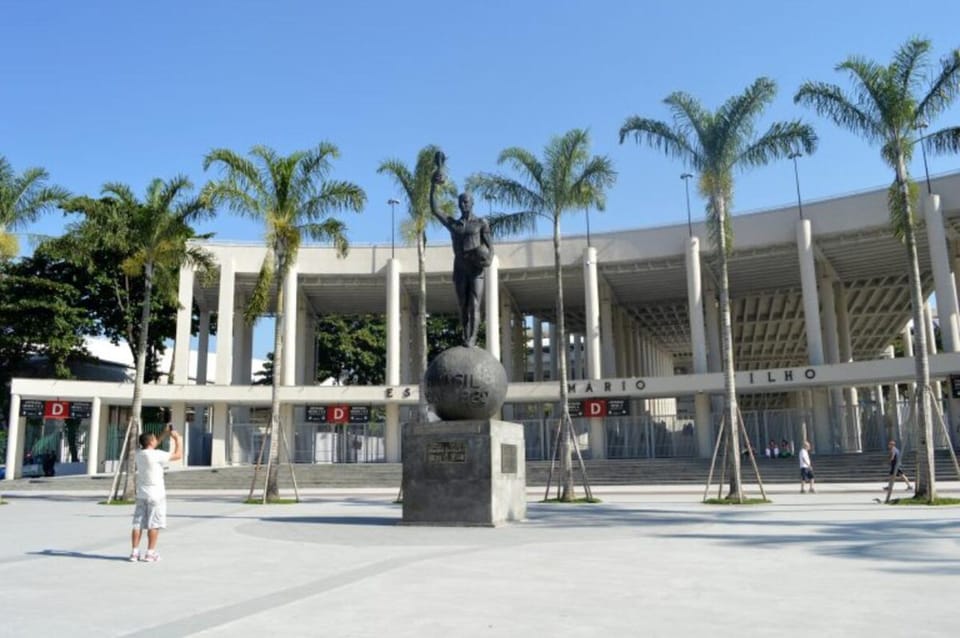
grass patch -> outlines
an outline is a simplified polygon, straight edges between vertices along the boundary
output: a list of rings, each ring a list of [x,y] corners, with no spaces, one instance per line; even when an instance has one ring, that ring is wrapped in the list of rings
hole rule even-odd
[[[590,498],[584,497],[583,497],[565,501],[558,498],[554,498],[544,499],[539,502],[544,503],[556,503],[567,504],[602,503],[601,499],[594,497]]]
[[[736,499],[728,498],[708,498],[703,501],[704,504],[713,505],[756,505],[772,503],[772,501],[768,499],[758,498],[744,498],[742,502],[738,502]]]
[[[245,499],[242,503],[252,505],[260,505],[264,504],[269,505],[282,505],[295,504],[299,502],[297,499],[291,498],[281,498],[267,499],[266,503],[264,503],[262,498],[253,498],[251,499]]]
[[[99,501],[98,504],[103,505],[116,506],[135,505],[135,500],[116,499],[111,501]]]
[[[899,498],[891,500],[890,504],[895,505],[909,505],[932,506],[951,506],[960,505],[960,498],[946,497],[938,497],[931,502],[925,498],[919,498],[911,497],[909,498]]]

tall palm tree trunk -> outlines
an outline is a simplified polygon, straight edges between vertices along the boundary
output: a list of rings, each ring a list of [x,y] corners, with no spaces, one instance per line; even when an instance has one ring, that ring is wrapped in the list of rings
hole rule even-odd
[[[572,462],[572,439],[574,435],[571,418],[569,412],[567,382],[568,378],[567,355],[567,341],[565,328],[564,305],[560,248],[561,242],[559,223],[559,212],[553,215],[553,228],[554,260],[557,306],[557,333],[554,347],[558,347],[558,359],[560,391],[560,438],[559,442],[561,501],[571,501],[575,499]]]
[[[743,495],[741,480],[741,462],[739,448],[739,425],[735,381],[735,372],[733,354],[732,325],[729,288],[727,248],[727,239],[725,230],[727,213],[725,197],[715,198],[715,204],[719,220],[718,244],[720,273],[720,298],[722,349],[724,384],[724,419],[726,423],[725,433],[727,440],[728,457],[730,465],[730,489],[728,497],[742,503]]]
[[[270,422],[267,432],[269,437],[269,448],[267,466],[267,481],[264,496],[264,501],[279,498],[278,472],[280,459],[280,428],[283,427],[280,417],[280,385],[283,366],[283,326],[285,313],[283,307],[286,290],[286,272],[288,265],[285,259],[278,250],[276,276],[278,277],[275,319],[273,375],[272,380]]]
[[[417,232],[418,266],[418,331],[417,335],[418,343],[418,384],[419,388],[418,411],[419,421],[427,422],[427,402],[423,384],[424,375],[426,370],[428,356],[427,347],[427,320],[425,254],[425,234],[422,230]]]
[[[927,349],[927,339],[923,314],[923,301],[915,231],[904,162],[901,156],[897,171],[898,189],[902,196],[907,222],[904,226],[904,237],[908,258],[913,320],[915,331],[915,386],[919,396],[915,397],[918,432],[920,441],[917,452],[920,465],[916,479],[916,497],[923,497],[931,501],[936,498],[934,444],[929,390],[930,384],[929,363]]]
[[[141,428],[142,397],[145,374],[147,344],[151,309],[154,265],[152,261],[148,261],[145,265],[144,270],[145,279],[143,304],[141,309],[140,332],[137,344],[136,364],[133,399],[131,409],[131,416],[128,426],[129,434],[125,436],[127,443],[124,462],[127,468],[122,493],[122,500],[133,500],[135,496],[135,481],[132,480],[133,462],[139,443],[139,436]]]

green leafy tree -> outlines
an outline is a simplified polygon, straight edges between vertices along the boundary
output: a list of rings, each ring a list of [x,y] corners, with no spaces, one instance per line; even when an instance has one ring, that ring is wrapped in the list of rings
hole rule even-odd
[[[266,358],[262,365],[261,369],[254,373],[254,378],[253,385],[272,385],[275,372],[274,357],[274,353],[271,352],[266,354]]]
[[[6,158],[0,154],[0,261],[9,259],[17,255],[19,247],[15,236],[9,232],[18,229],[35,220],[42,213],[55,208],[70,194],[64,188],[47,185],[48,174],[43,168],[29,168],[19,175],[15,174],[12,167]]]
[[[783,158],[799,147],[809,154],[815,150],[817,138],[811,127],[798,121],[775,122],[759,137],[755,136],[756,121],[774,98],[777,87],[772,80],[760,77],[741,94],[730,98],[716,112],[707,111],[695,97],[677,91],[664,100],[673,117],[673,124],[635,116],[627,118],[619,132],[620,143],[632,136],[639,143],[645,143],[682,161],[685,166],[698,174],[698,190],[707,201],[707,227],[717,253],[719,269],[724,385],[724,405],[730,481],[730,498],[743,502],[739,446],[739,425],[735,381],[728,273],[728,261],[733,245],[731,214],[735,171],[765,165],[776,159]]]
[[[367,197],[361,188],[349,182],[327,179],[332,168],[331,161],[340,155],[336,145],[324,142],[312,149],[281,156],[265,145],[251,148],[249,159],[227,149],[214,149],[204,159],[204,170],[216,165],[222,172],[222,178],[206,185],[204,196],[213,203],[226,205],[232,211],[262,222],[266,227],[267,252],[244,317],[250,323],[267,311],[272,291],[276,287],[274,346],[274,370],[283,370],[283,304],[286,276],[295,263],[300,246],[305,238],[325,242],[331,242],[341,256],[346,254],[348,246],[344,223],[331,214],[342,211],[361,211]],[[270,448],[267,465],[267,484],[263,494],[263,502],[279,497],[277,474],[279,459],[279,437],[270,435]],[[267,434],[273,433],[280,424],[279,375],[273,374],[271,416]]]
[[[67,265],[53,261],[41,255],[30,257],[0,265],[0,382],[2,386],[2,410],[6,415],[9,404],[9,387],[12,377],[42,377],[62,379],[72,378],[69,363],[71,359],[84,354],[84,337],[95,330],[94,322],[83,302],[84,292],[63,275],[70,270]]]
[[[127,443],[123,462],[128,468],[136,448],[142,422],[142,397],[148,354],[148,336],[152,314],[154,289],[168,293],[177,289],[180,266],[191,264],[201,269],[209,268],[212,260],[203,250],[187,242],[197,237],[191,224],[210,215],[210,208],[203,199],[189,196],[193,184],[185,177],[179,176],[167,181],[155,179],[148,186],[143,200],[138,199],[127,185],[109,182],[103,186],[101,198],[76,197],[62,205],[67,212],[83,214],[83,218],[70,226],[67,234],[56,243],[57,248],[92,269],[105,266],[96,262],[101,253],[114,251],[125,256],[118,266],[125,277],[142,277],[144,285],[136,340],[134,391],[130,419],[125,436]],[[132,499],[135,489],[128,470],[121,490],[111,494],[109,498]],[[126,337],[129,344],[134,342],[133,321],[128,324]]]
[[[418,152],[415,168],[412,172],[400,159],[391,159],[383,162],[378,169],[378,173],[389,175],[402,192],[408,215],[408,219],[403,226],[403,235],[416,243],[418,263],[418,331],[419,353],[418,370],[421,374],[425,371],[428,359],[425,251],[426,245],[426,230],[428,225],[435,222],[430,209],[430,193],[431,179],[434,169],[434,156],[441,149],[434,145],[428,145]],[[444,214],[452,215],[455,208],[456,185],[446,181],[438,190],[438,205]],[[426,421],[426,394],[421,391],[419,404],[421,420]]]
[[[849,57],[835,68],[848,76],[853,90],[847,93],[838,85],[821,82],[805,82],[794,97],[795,102],[811,107],[818,113],[880,148],[882,160],[894,171],[894,179],[888,191],[888,203],[893,231],[904,244],[907,252],[914,326],[923,326],[922,309],[924,303],[917,251],[917,187],[910,179],[908,165],[918,142],[918,129],[925,127],[953,103],[960,89],[960,49],[953,50],[933,68],[927,63],[932,44],[927,40],[914,38],[907,41],[895,53],[891,62],[885,65],[857,56]],[[920,456],[921,470],[916,482],[916,496],[926,498],[933,502],[936,498],[933,427],[929,391],[921,391],[917,407],[917,419],[923,445]],[[948,127],[929,134],[925,137],[928,150],[941,153],[960,151],[960,127]],[[917,328],[915,338],[915,381],[917,388],[928,389],[930,381],[925,330]]]
[[[386,355],[386,331],[384,315],[365,314],[361,315],[324,315],[318,319],[316,328],[317,348],[317,377],[322,380],[332,378],[343,385],[383,385],[385,381]]]
[[[518,176],[482,173],[471,178],[470,182],[477,191],[508,206],[520,208],[519,212],[489,217],[491,231],[496,235],[512,234],[535,227],[538,218],[543,217],[552,222],[557,312],[557,343],[566,344],[565,317],[561,263],[561,241],[560,220],[564,214],[593,207],[603,211],[605,204],[605,192],[617,180],[611,159],[605,156],[589,156],[590,136],[586,130],[575,129],[552,139],[545,148],[542,161],[529,151],[514,146],[499,153],[498,164],[507,164]],[[561,500],[570,501],[575,499],[572,466],[572,447],[573,429],[568,406],[568,377],[567,348],[561,346],[558,351],[558,372],[560,388],[560,422]]]

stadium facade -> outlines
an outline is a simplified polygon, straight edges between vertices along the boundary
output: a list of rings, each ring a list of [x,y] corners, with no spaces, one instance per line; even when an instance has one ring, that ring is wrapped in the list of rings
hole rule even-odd
[[[729,261],[734,354],[743,421],[757,449],[772,439],[797,444],[805,436],[820,454],[879,449],[889,436],[909,437],[910,387],[914,372],[911,311],[906,250],[890,229],[885,188],[793,206],[734,217],[735,247]],[[702,222],[564,238],[561,257],[571,364],[570,394],[582,448],[592,458],[711,455],[719,420],[722,385],[716,258]],[[288,277],[283,318],[284,353],[280,375],[285,441],[291,457],[300,462],[399,461],[401,421],[414,417],[418,396],[416,339],[418,292],[415,248],[382,246],[354,247],[342,260],[328,247],[304,247]],[[252,329],[241,317],[265,253],[263,246],[215,242],[203,244],[218,264],[216,276],[200,278],[190,269],[181,270],[173,383],[146,386],[145,404],[170,407],[188,432],[187,464],[218,466],[253,462],[260,446],[270,387],[251,384]],[[559,389],[556,380],[556,346],[550,324],[555,317],[553,240],[500,241],[485,280],[486,348],[504,364],[510,383],[503,417],[525,422],[528,459],[549,457]],[[83,452],[86,473],[110,471],[133,391],[129,383],[17,379],[13,380],[6,478],[20,476],[31,442],[72,413],[86,428]],[[923,313],[929,344],[932,376],[951,394],[960,366],[957,276],[960,271],[960,172],[933,178],[921,201],[920,265],[924,296],[936,302]],[[320,314],[384,314],[387,328],[386,386],[317,385],[314,322]],[[427,249],[427,307],[430,314],[456,314],[447,244]],[[957,436],[960,405],[946,399],[945,427],[936,427],[940,446]],[[196,371],[190,375],[192,304],[200,310]],[[894,343],[901,343],[907,356],[895,356]],[[212,317],[220,329],[209,335]]]

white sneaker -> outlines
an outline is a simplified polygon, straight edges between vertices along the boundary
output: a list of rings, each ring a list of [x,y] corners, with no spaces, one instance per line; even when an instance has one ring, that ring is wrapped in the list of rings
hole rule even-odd
[[[137,550],[132,550],[132,551],[128,559],[130,563],[131,562],[137,562],[139,559],[139,551]]]
[[[141,560],[144,562],[157,562],[161,559],[157,552],[153,551],[147,551]]]

